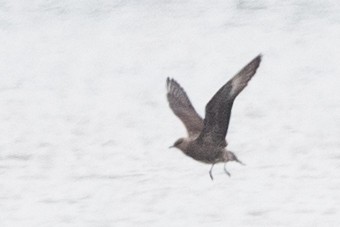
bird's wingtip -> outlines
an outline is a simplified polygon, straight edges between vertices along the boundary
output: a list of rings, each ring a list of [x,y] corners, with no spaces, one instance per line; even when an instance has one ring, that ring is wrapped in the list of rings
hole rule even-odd
[[[166,86],[168,90],[169,85],[171,80],[170,77],[167,77],[166,82]]]
[[[260,53],[251,61],[250,65],[252,63],[257,65],[258,67],[261,62],[263,56],[262,53]]]
[[[256,58],[257,59],[262,60],[263,54],[261,53],[259,53]]]

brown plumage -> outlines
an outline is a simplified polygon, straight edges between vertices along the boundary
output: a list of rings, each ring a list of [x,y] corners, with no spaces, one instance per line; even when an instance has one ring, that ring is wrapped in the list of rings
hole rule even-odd
[[[248,83],[255,73],[261,62],[261,55],[259,55],[244,67],[232,78],[223,86],[221,87],[208,103],[205,110],[205,119],[203,120],[195,110],[183,88],[173,79],[167,78],[167,97],[170,107],[176,116],[182,121],[186,128],[188,133],[188,137],[178,139],[172,147],[178,148],[185,154],[196,160],[212,165],[209,174],[213,180],[212,171],[214,164],[221,162],[226,163],[229,161],[235,161],[241,163],[234,153],[226,149],[227,143],[225,139],[228,129],[233,103],[238,94],[246,87]],[[226,169],[224,164],[224,171],[230,176],[230,174]]]

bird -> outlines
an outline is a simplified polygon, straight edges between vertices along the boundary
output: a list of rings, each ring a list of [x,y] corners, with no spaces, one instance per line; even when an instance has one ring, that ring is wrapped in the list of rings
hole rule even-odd
[[[183,123],[187,131],[188,136],[178,139],[170,148],[176,148],[180,150],[186,155],[197,161],[211,165],[209,172],[212,181],[213,177],[212,171],[215,164],[220,163],[224,163],[224,171],[228,176],[232,176],[226,168],[227,162],[234,161],[244,165],[233,152],[227,149],[228,144],[226,138],[231,115],[232,107],[235,99],[247,85],[255,74],[261,62],[262,56],[263,55],[259,54],[245,66],[217,91],[207,104],[205,108],[205,117],[204,119],[197,113],[185,91],[177,81],[172,78],[167,77],[166,81],[167,95],[167,99],[170,107],[173,112]]]

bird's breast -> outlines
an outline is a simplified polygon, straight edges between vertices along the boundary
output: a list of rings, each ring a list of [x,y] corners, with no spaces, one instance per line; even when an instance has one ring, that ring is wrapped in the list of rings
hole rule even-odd
[[[217,146],[212,145],[208,144],[202,144],[192,143],[190,145],[185,153],[187,155],[198,161],[200,161],[206,163],[213,163],[220,162],[217,160],[220,160],[223,155],[223,151],[224,149]]]

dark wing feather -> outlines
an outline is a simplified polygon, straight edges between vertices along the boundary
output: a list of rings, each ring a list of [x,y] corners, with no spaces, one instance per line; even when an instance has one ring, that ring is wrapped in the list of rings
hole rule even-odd
[[[261,54],[255,58],[249,63],[238,73],[231,79],[222,87],[218,91],[212,98],[206,106],[206,113],[204,121],[204,126],[202,132],[198,138],[198,142],[211,142],[218,145],[223,146],[227,145],[225,138],[227,133],[230,119],[232,106],[235,99],[240,92],[246,87],[248,83],[255,73],[261,61]]]
[[[182,121],[186,128],[189,136],[196,136],[202,131],[203,127],[203,120],[195,110],[190,101],[186,93],[182,87],[173,79],[167,78],[167,97],[170,107],[176,116]]]

